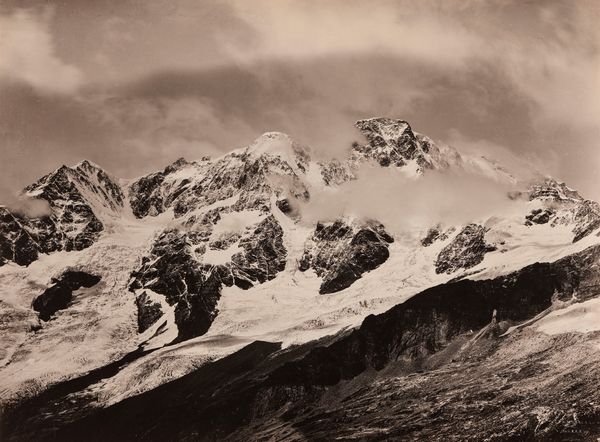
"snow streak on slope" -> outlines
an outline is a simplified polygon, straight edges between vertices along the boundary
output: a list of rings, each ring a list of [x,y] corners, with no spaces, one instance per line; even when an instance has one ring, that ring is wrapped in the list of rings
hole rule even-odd
[[[536,323],[536,328],[539,330],[550,335],[572,332],[587,333],[600,330],[600,298],[595,298],[579,303],[571,305],[563,309],[554,311],[549,314]]]

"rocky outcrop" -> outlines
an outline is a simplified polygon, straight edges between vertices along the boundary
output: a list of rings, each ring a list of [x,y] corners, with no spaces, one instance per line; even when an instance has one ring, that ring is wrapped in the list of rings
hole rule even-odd
[[[165,297],[167,303],[176,308],[176,322],[179,329],[185,328],[185,336],[198,335],[205,333],[216,314],[216,305],[220,295],[220,285],[213,287],[208,284],[206,275],[211,269],[200,265],[195,258],[192,241],[189,235],[173,230],[169,230],[162,233],[154,244],[149,256],[143,259],[141,268],[131,274],[134,279],[130,287],[134,291],[141,289],[149,289]],[[146,311],[145,304],[138,305],[138,323],[145,322]],[[185,323],[196,319],[196,327],[193,331]],[[153,317],[154,321],[158,320],[157,316]],[[209,288],[215,288],[212,292]]]
[[[164,174],[160,172],[141,177],[130,186],[130,202],[134,215],[139,218],[146,216],[150,213],[155,214],[164,212],[164,199],[159,190],[164,180]]]
[[[32,306],[35,311],[38,312],[41,320],[48,321],[58,311],[66,308],[71,301],[73,291],[77,290],[83,287],[88,288],[93,286],[101,280],[101,277],[80,271],[67,271],[58,278],[52,280],[53,285],[44,291],[41,295],[34,299]]]
[[[408,160],[418,159],[423,166],[430,168],[431,164],[426,161],[424,156],[411,129],[410,125],[406,121],[400,120],[394,120],[386,118],[374,118],[372,119],[360,120],[356,122],[356,126],[362,133],[367,138],[368,144],[364,146],[356,145],[355,149],[367,157],[374,159],[382,166],[386,167],[392,165],[399,167],[404,166]]]
[[[551,178],[547,178],[536,184],[532,185],[529,191],[529,199],[532,200],[538,199],[542,200],[545,199],[552,200],[556,202],[563,201],[578,201],[583,199],[578,193],[578,192],[568,187],[565,183],[559,182]]]
[[[414,162],[414,170],[418,173],[422,173],[429,169],[446,169],[452,164],[460,162],[460,155],[453,149],[447,146],[439,146],[426,136],[413,132],[410,126],[406,121],[380,117],[356,121],[355,125],[367,139],[368,144],[364,145],[356,143],[353,147],[352,163],[364,159],[370,159],[375,161],[381,166],[386,167],[391,166],[402,167]]]
[[[164,313],[160,303],[151,300],[147,292],[144,291],[136,297],[138,332],[142,333],[154,324],[157,320],[161,318]]]
[[[72,168],[63,166],[25,189],[28,194],[46,200],[53,211],[48,220],[33,221],[35,225],[46,224],[47,228],[37,235],[39,245],[43,252],[47,253],[59,250],[80,250],[88,247],[96,241],[104,227],[99,217],[101,215],[94,212],[94,207],[101,211],[105,210],[117,214],[122,207],[123,203],[123,195],[118,185],[103,171],[98,167],[85,161]]]
[[[545,224],[549,222],[551,218],[555,215],[554,211],[550,209],[533,209],[526,217],[525,225],[530,226],[534,224]]]
[[[574,220],[576,224],[575,228],[573,230],[574,235],[573,243],[578,241],[600,228],[600,204],[590,200],[586,200],[580,204],[574,216]]]
[[[0,207],[0,267],[10,261],[17,263],[15,264],[27,266],[37,259],[39,252],[39,246],[26,229],[23,224],[28,221],[24,218],[12,213],[4,207]]]
[[[584,199],[574,190],[568,187],[565,183],[559,182],[551,178],[547,178],[541,182],[533,185],[529,190],[529,200],[538,201],[545,207],[534,209],[526,218],[525,225],[542,224],[549,222],[552,227],[560,224],[565,225],[573,225],[572,231],[574,235],[573,242],[578,241],[600,228],[600,204],[594,201]]]
[[[27,265],[36,260],[40,253],[49,253],[62,250],[68,251],[85,249],[94,243],[105,228],[101,219],[105,214],[118,216],[123,206],[124,196],[119,185],[99,167],[88,161],[84,161],[73,167],[63,166],[24,189],[24,198],[47,202],[49,212],[38,217],[32,217],[4,208],[0,208],[0,265],[9,260],[21,265]]]
[[[355,125],[366,139],[367,143],[356,142],[352,143],[350,155],[344,160],[335,159],[324,163],[319,163],[322,179],[327,186],[336,186],[355,179],[357,171],[365,162],[374,162],[382,167],[407,167],[411,173],[421,174],[430,169],[444,170],[454,164],[460,164],[462,158],[453,148],[437,144],[427,137],[414,132],[406,121],[402,120],[379,117],[356,121]]]
[[[449,235],[453,233],[455,229],[452,227],[446,230],[442,230],[441,226],[439,225],[429,229],[424,237],[420,240],[422,247],[428,247],[436,241],[440,240],[441,241],[445,241],[449,236]]]
[[[352,167],[348,162],[343,162],[337,159],[334,159],[328,162],[320,164],[322,178],[325,184],[329,186],[339,185],[357,178],[356,177]],[[357,147],[360,145],[356,144],[354,145]]]
[[[496,249],[495,247],[486,243],[485,238],[486,229],[482,226],[475,224],[469,224],[445,247],[442,249],[437,258],[435,264],[436,273],[452,273],[460,269],[468,269],[482,262],[485,254]]]
[[[195,228],[187,232],[168,230],[162,233],[154,244],[149,255],[143,259],[141,268],[133,272],[130,289],[143,294],[143,289],[147,289],[164,296],[167,303],[175,308],[175,320],[179,332],[178,341],[192,338],[206,333],[218,313],[217,306],[223,285],[228,286],[236,285],[244,290],[272,279],[285,268],[287,253],[283,244],[283,231],[274,216],[267,216],[242,235],[220,236],[215,240],[210,240],[213,225],[221,219],[220,211],[204,215],[202,222],[194,224]],[[225,250],[235,245],[242,250],[233,254],[228,262],[220,264],[211,264],[203,261],[207,246],[214,250]],[[138,304],[138,322],[147,315],[146,303]],[[153,322],[159,317],[152,316]]]
[[[168,166],[162,171],[150,174],[142,177],[133,182],[128,189],[132,211],[136,217],[141,218],[149,215],[155,216],[163,212],[174,204],[178,197],[185,192],[192,191],[193,186],[192,181],[201,179],[210,161],[209,157],[203,157],[199,162],[187,162],[185,159],[181,158]]]
[[[299,263],[299,270],[305,271],[311,268],[323,279],[319,292],[323,294],[332,293],[345,289],[358,279],[366,272],[376,268],[389,258],[388,245],[393,242],[393,238],[386,232],[383,225],[373,222],[365,225],[351,224],[339,220],[327,225],[319,223],[313,235],[306,244],[304,253]]]
[[[263,283],[274,278],[278,273],[284,270],[286,264],[287,252],[283,244],[283,230],[273,215],[267,217],[261,222],[248,234],[243,236],[239,242],[239,246],[243,251],[233,255],[231,259],[231,270],[234,280],[234,284],[240,286],[240,282],[235,282],[245,280],[251,287],[255,284]]]
[[[301,178],[308,170],[310,163],[310,155],[308,149],[298,144],[287,135],[273,132],[264,134],[247,147],[232,152],[214,161],[204,158],[200,162],[190,163],[180,160],[163,171],[140,178],[130,186],[129,192],[134,214],[139,217],[161,213],[168,208],[172,208],[176,217],[182,217],[199,208],[208,206],[233,197],[238,197],[233,210],[269,210],[271,195],[275,195],[280,199],[298,199],[304,201],[309,198],[308,190]]]

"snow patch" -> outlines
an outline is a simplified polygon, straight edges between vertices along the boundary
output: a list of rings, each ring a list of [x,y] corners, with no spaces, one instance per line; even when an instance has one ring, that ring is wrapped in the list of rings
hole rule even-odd
[[[549,314],[537,323],[537,329],[549,335],[553,335],[572,332],[587,333],[600,330],[600,298],[595,298],[583,302],[571,305],[563,309],[554,311]]]

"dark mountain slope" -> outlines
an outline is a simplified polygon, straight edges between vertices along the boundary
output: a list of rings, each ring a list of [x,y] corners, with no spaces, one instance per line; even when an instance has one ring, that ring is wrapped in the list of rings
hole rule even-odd
[[[359,416],[341,416],[339,410],[325,408],[322,415],[314,415],[314,406],[334,389],[361,385],[361,389],[349,401],[369,400],[372,407],[383,406],[372,397],[378,389],[385,390],[386,404],[377,414],[391,426],[377,437],[363,436],[363,440],[407,437],[421,427],[405,428],[406,420],[394,420],[390,410],[405,410],[422,395],[423,401],[430,401],[445,391],[441,385],[451,381],[458,390],[454,377],[466,375],[450,363],[450,359],[469,361],[467,367],[474,376],[493,376],[485,364],[506,346],[512,346],[510,352],[518,353],[519,340],[511,335],[499,337],[510,324],[527,320],[547,310],[553,302],[568,300],[576,293],[581,301],[598,295],[600,247],[596,246],[553,263],[537,263],[506,276],[481,281],[463,280],[440,285],[424,291],[381,315],[367,317],[360,328],[328,345],[311,348],[315,343],[297,348],[245,366],[241,361],[257,347],[248,347],[239,353],[211,364],[183,378],[100,411],[59,431],[57,440],[220,440],[229,433],[234,440],[246,439],[255,431],[263,430],[271,419],[281,419],[282,427],[278,438],[293,440],[292,433],[298,432],[311,440],[327,440],[346,426],[341,422],[359,422]],[[570,406],[594,395],[589,390],[590,381],[600,374],[597,369],[590,369],[579,384],[571,382],[568,403],[550,403],[562,417]],[[514,426],[480,427],[473,421],[474,434],[493,434],[498,431],[509,439],[508,429],[520,428],[518,435],[523,441],[534,437],[537,429],[528,423],[529,415],[521,415]],[[426,369],[427,375],[420,375],[430,390],[392,395],[387,385],[394,382],[406,388],[414,380],[408,374]],[[511,374],[511,382],[522,387],[527,383],[527,370],[540,370],[544,358],[538,355],[539,361],[514,368],[523,375]],[[551,428],[554,433],[571,428],[573,419],[554,419]],[[452,428],[431,419],[430,424],[440,437]],[[374,370],[382,371],[383,384],[367,382]],[[587,427],[595,412],[592,407],[578,428]],[[542,393],[533,391],[531,402],[544,405]],[[558,352],[566,349],[565,343],[550,350]],[[273,347],[263,343],[254,345],[273,351]],[[230,369],[232,364],[244,370]],[[564,376],[556,380],[559,384],[564,381]],[[479,364],[470,364],[479,357]],[[443,423],[451,417],[444,415]],[[485,384],[481,394],[488,390]]]

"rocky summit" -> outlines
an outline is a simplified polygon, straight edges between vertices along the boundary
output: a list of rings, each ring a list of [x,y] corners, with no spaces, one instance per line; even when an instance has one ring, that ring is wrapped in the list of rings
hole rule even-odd
[[[0,207],[0,388],[1,440],[533,440],[598,440],[600,428],[600,205],[549,176],[522,177],[490,158],[462,152],[415,131],[406,120],[369,118],[356,122],[356,138],[342,158],[324,158],[287,134],[269,131],[248,145],[215,158],[179,159],[162,170],[134,179],[119,179],[87,160],[55,170],[24,189],[20,198],[43,208],[35,213],[8,205]],[[486,212],[462,208],[484,203],[469,201],[463,187],[456,187],[457,177],[468,183],[487,183],[497,202]],[[436,194],[457,193],[452,213],[437,214]],[[391,191],[372,186],[373,175],[392,182]]]

